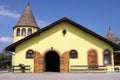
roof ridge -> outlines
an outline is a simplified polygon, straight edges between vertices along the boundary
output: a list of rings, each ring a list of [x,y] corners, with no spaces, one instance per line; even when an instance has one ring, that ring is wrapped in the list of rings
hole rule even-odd
[[[110,26],[109,25],[109,29],[106,37],[111,38],[112,37],[116,37],[113,32]]]
[[[119,46],[115,43],[98,34],[92,31],[77,23],[69,19],[69,18],[64,17],[56,21],[51,24],[49,24],[49,25],[45,27],[30,35],[12,44],[5,48],[6,50],[15,51],[15,47],[21,43],[27,40],[29,40],[29,39],[34,37],[47,30],[60,23],[61,22],[65,21],[73,25],[79,29],[80,29],[86,32],[86,33],[90,33],[89,34],[94,36],[94,37],[98,38],[103,41],[112,46],[113,46],[114,49],[120,49],[120,46]]]
[[[29,2],[22,14],[17,23],[15,27],[20,26],[27,26],[38,27],[38,26],[35,19],[31,9],[30,7],[30,3]]]
[[[115,43],[119,41],[120,41],[120,39],[115,35],[114,34],[112,30],[111,26],[109,26],[109,29],[106,37],[104,37],[111,41]]]

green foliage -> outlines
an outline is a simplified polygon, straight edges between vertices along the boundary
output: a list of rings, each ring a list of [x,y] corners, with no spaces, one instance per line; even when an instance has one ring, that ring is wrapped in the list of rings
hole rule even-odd
[[[11,53],[4,50],[4,52],[3,50],[0,54],[0,72],[2,70],[6,70],[8,66],[12,66],[11,65],[12,56]]]
[[[7,56],[3,54],[0,54],[0,62],[5,61],[3,60],[7,60]]]

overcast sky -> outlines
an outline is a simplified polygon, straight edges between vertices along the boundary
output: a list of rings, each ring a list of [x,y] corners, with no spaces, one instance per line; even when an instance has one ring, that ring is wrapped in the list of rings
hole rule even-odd
[[[0,50],[1,52],[4,48],[5,47],[12,43],[13,33],[12,35],[13,30],[12,30],[13,28],[16,24],[21,15],[25,8],[28,2],[29,1],[30,3],[31,8],[37,22],[37,23],[39,26],[41,28],[55,21],[60,19],[65,16],[78,23],[95,32],[100,35],[105,36],[107,36],[106,35],[110,25],[114,33],[117,37],[120,37],[120,0],[5,0],[0,0],[0,28],[1,26],[0,33]]]

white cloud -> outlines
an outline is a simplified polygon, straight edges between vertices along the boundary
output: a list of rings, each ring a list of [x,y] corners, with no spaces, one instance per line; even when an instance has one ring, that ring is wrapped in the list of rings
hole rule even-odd
[[[13,38],[7,37],[0,37],[0,42],[12,42],[13,40]]]
[[[2,5],[0,5],[0,15],[7,16],[13,18],[19,18],[20,16],[21,15],[16,12],[5,9],[6,6]]]
[[[48,25],[50,23],[42,20],[36,19],[38,20],[36,20],[38,25],[39,25],[40,28],[42,28]]]
[[[5,16],[7,16],[13,18],[20,18],[21,14],[18,13],[14,11],[8,10],[7,10],[5,5],[0,5],[0,15]],[[42,20],[36,19],[38,20],[36,20],[38,25],[42,28],[50,23],[47,22]]]

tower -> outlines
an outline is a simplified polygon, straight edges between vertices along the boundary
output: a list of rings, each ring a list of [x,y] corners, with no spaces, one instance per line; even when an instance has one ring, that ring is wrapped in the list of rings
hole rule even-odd
[[[112,31],[111,27],[110,26],[106,37],[110,38],[115,37],[115,36]]]
[[[110,26],[106,37],[106,38],[111,41],[115,43],[119,42],[120,40],[119,38],[114,35],[112,30]]]
[[[30,6],[29,2],[25,9],[20,18],[15,26],[14,28],[13,26],[13,34],[14,38],[13,42],[15,42],[29,35],[30,35],[38,30],[39,28],[33,15],[32,11],[30,7]]]

